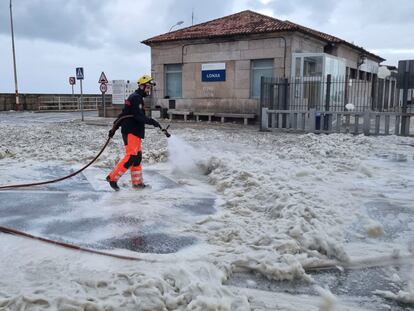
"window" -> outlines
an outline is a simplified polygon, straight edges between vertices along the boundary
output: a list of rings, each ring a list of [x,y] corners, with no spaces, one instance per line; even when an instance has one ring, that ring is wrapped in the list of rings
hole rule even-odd
[[[182,64],[167,64],[169,65],[165,65],[165,96],[168,98],[181,98],[182,96]]]
[[[261,77],[272,77],[273,75],[273,59],[262,59],[260,60],[252,60],[251,65],[251,98],[259,98],[260,96],[261,84]]]
[[[306,77],[321,77],[322,75],[323,61],[323,57],[321,56],[312,56],[307,57],[304,57],[303,66],[303,76]]]

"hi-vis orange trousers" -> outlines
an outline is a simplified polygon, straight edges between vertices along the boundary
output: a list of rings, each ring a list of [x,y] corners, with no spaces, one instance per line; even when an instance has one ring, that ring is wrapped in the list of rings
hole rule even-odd
[[[142,157],[142,153],[141,138],[132,134],[124,134],[123,137],[125,145],[125,151],[126,153],[124,157],[116,166],[109,175],[110,180],[117,182],[122,175],[130,168],[132,185],[136,185],[143,184],[142,167],[141,163]]]

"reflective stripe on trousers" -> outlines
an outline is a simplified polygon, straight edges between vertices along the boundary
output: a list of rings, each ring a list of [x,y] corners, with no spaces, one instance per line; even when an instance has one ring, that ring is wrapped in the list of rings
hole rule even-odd
[[[143,183],[142,168],[141,161],[139,160],[139,164],[137,165],[136,160],[142,151],[141,138],[132,134],[127,134],[127,143],[125,146],[125,155],[112,171],[109,175],[111,181],[118,181],[121,176],[130,168],[131,172],[131,180],[134,185],[138,184]]]

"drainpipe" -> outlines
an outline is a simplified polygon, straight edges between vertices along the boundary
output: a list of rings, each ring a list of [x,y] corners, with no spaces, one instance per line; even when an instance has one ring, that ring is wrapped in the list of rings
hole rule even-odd
[[[182,47],[182,52],[181,56],[182,56],[181,63],[183,66],[184,62],[184,49],[186,46],[193,45],[202,44],[206,44],[204,43],[196,43],[194,44],[183,44]]]

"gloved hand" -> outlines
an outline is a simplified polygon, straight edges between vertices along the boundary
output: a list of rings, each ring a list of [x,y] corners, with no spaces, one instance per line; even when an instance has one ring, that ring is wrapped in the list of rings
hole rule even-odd
[[[158,127],[158,128],[162,129],[161,124],[160,126],[159,122],[154,119],[152,119],[152,124],[154,127]]]
[[[116,131],[117,130],[111,129],[108,134],[109,138],[112,138],[114,135]]]

